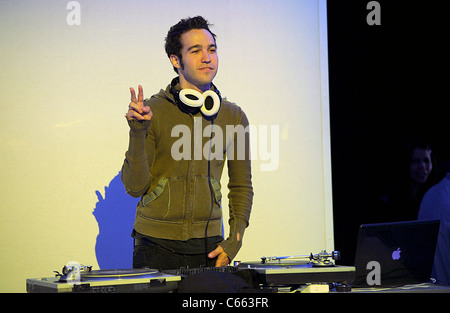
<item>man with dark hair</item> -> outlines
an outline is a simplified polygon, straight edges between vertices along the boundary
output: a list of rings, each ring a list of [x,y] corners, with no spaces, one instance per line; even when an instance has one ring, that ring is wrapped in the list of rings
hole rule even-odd
[[[166,38],[165,49],[166,53],[169,58],[173,55],[177,56],[181,60],[182,58],[181,51],[182,47],[181,40],[181,35],[186,32],[193,29],[205,29],[210,33],[213,38],[215,43],[216,36],[209,28],[210,24],[201,16],[198,16],[193,18],[187,19],[183,19],[175,25],[171,27]],[[174,67],[174,71],[178,74],[178,71],[176,67]],[[181,61],[181,65],[182,69],[184,66]]]
[[[218,59],[215,35],[210,31],[208,22],[202,16],[182,20],[170,29],[166,38],[165,48],[170,61],[178,76],[163,90],[144,101],[143,88],[139,85],[137,97],[134,89],[130,87],[131,99],[126,117],[130,128],[129,144],[121,174],[123,183],[128,194],[141,198],[138,204],[133,232],[135,243],[133,258],[133,268],[147,267],[164,270],[183,267],[216,266],[226,266],[236,255],[241,247],[244,232],[248,225],[253,197],[248,127],[247,117],[240,107],[222,98],[219,91],[212,82],[218,70]],[[227,159],[229,182],[229,237],[223,238],[220,183],[225,159]],[[229,129],[238,130],[230,134]],[[240,129],[246,131],[238,135]]]

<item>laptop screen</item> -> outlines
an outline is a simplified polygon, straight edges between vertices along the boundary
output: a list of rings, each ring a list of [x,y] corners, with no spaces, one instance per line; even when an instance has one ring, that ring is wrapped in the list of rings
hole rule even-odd
[[[355,259],[356,277],[353,286],[370,287],[392,287],[418,283],[428,282],[431,277],[431,273],[439,228],[439,220],[428,221],[412,221],[388,223],[368,224],[361,225],[359,229]]]

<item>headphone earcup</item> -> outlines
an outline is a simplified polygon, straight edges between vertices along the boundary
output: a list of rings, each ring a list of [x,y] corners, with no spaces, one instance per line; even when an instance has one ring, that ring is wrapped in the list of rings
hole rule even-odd
[[[199,92],[195,90],[191,89],[182,89],[179,93],[179,98],[182,102],[188,106],[193,107],[201,107],[204,103],[204,96]]]
[[[203,104],[200,109],[203,115],[208,116],[212,116],[218,113],[218,112],[220,108],[220,104],[221,100],[217,93],[211,90],[207,90],[202,95],[204,99]]]

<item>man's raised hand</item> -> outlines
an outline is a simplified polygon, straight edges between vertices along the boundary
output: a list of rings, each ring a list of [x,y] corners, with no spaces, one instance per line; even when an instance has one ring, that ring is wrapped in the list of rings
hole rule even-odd
[[[129,109],[125,116],[129,120],[134,120],[132,119],[141,120],[151,120],[152,116],[152,112],[148,106],[144,106],[143,95],[143,88],[140,84],[138,87],[138,96],[136,99],[136,93],[134,89],[135,88],[130,87],[131,99],[131,101],[129,105]]]

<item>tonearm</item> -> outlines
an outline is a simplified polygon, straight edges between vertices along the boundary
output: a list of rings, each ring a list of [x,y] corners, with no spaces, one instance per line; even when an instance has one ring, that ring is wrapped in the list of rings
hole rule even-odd
[[[275,256],[269,257],[261,257],[261,264],[266,264],[264,263],[278,261],[279,264],[283,260],[289,260],[308,259],[312,262],[314,266],[332,266],[335,264],[328,258],[332,258],[334,260],[340,260],[340,251],[333,251],[329,253],[323,250],[317,254],[301,255],[283,256],[279,257]]]

